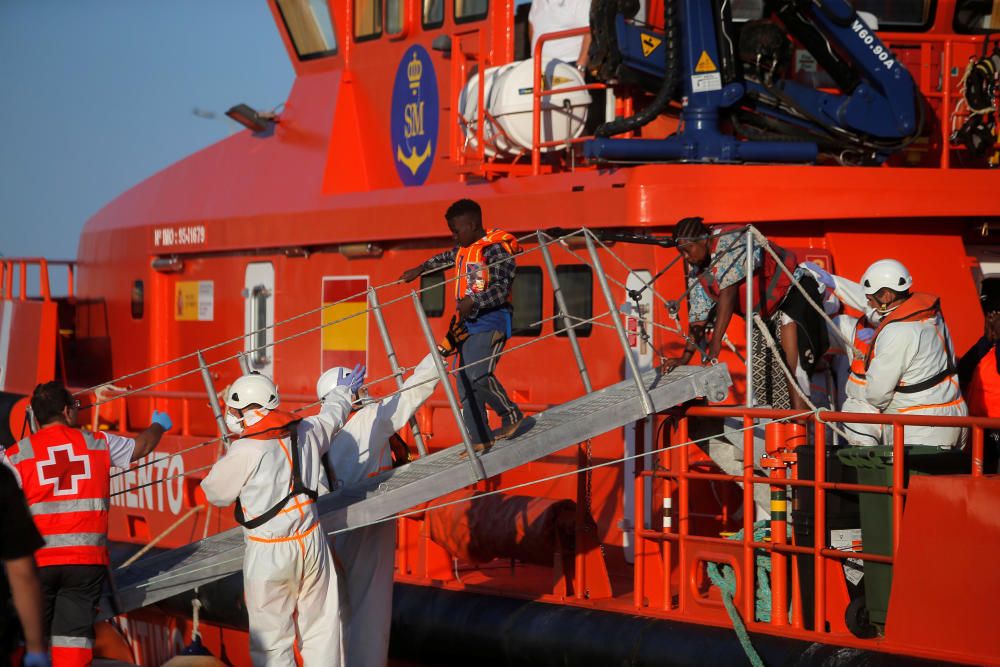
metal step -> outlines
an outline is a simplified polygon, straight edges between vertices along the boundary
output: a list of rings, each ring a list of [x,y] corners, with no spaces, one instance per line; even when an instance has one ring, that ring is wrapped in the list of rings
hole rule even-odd
[[[532,423],[523,427],[517,437],[497,443],[480,458],[487,474],[491,477],[646,417],[634,380],[626,380],[531,416]],[[320,499],[318,505],[324,530],[331,531],[359,526],[391,516],[475,483],[476,477],[468,461],[459,457],[464,446],[458,445],[434,453],[355,486],[339,490]],[[137,562],[115,578],[119,614],[130,611],[217,580],[242,569],[244,545],[243,528],[235,528],[214,536]],[[731,380],[725,364],[706,367],[685,366],[665,375],[654,369],[641,376],[657,411],[663,411],[700,397],[719,402],[727,395]]]

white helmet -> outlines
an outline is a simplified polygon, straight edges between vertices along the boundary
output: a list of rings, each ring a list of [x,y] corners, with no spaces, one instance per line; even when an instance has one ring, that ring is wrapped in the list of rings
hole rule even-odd
[[[322,400],[337,386],[343,384],[348,384],[344,380],[351,377],[353,370],[347,367],[337,366],[327,370],[321,375],[317,381],[316,387],[317,399]]]
[[[256,404],[268,410],[272,410],[278,407],[280,400],[277,388],[271,379],[259,373],[252,373],[240,377],[231,384],[227,391],[225,402],[227,406],[241,410],[252,404]]]
[[[912,287],[912,278],[907,268],[899,261],[892,259],[883,259],[875,262],[865,271],[861,281],[864,292],[867,296],[873,295],[883,288],[888,288],[897,292],[906,292]]]

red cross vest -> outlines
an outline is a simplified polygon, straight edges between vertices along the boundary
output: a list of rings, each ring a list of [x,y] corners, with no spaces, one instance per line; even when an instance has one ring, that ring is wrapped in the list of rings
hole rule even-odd
[[[51,424],[6,449],[6,456],[18,471],[30,511],[46,545],[34,555],[39,567],[58,565],[103,565],[109,563],[107,548],[108,513],[110,501],[110,452],[106,441],[100,433],[96,435],[60,424]]]
[[[515,237],[505,231],[493,229],[486,232],[483,237],[467,247],[459,247],[456,252],[455,265],[457,279],[455,283],[455,296],[457,301],[465,297],[486,290],[489,284],[490,272],[484,257],[484,252],[487,247],[499,243],[511,255],[519,254],[522,250]],[[508,294],[508,303],[512,302],[512,289]]]
[[[789,272],[785,272],[769,252],[762,250],[762,266],[754,272],[752,283],[754,291],[755,306],[763,318],[771,318],[787,294],[792,282],[790,275],[796,269],[798,262],[794,253],[779,246],[773,242],[769,245],[781,259],[781,263]],[[721,290],[714,275],[708,270],[703,270],[697,277],[707,294],[717,303]],[[739,295],[736,306],[736,313],[745,318],[745,312],[747,281],[743,280],[739,284]],[[733,232],[742,228],[734,225],[712,226],[713,231],[718,230],[724,234]],[[711,253],[715,257],[722,236],[716,235],[710,239]],[[742,239],[737,243],[745,243]]]

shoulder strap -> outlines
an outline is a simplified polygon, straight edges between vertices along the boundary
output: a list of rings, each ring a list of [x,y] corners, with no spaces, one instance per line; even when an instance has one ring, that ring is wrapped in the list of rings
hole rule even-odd
[[[254,529],[263,525],[278,515],[292,498],[302,493],[314,501],[319,497],[317,491],[306,488],[301,476],[301,458],[297,440],[297,428],[293,427],[288,431],[291,443],[291,450],[292,468],[291,473],[292,487],[289,493],[281,500],[261,515],[251,520],[246,520],[239,498],[237,498],[234,510],[234,518],[241,525],[249,529]]]
[[[923,381],[910,385],[898,385],[894,391],[905,394],[912,394],[921,392],[935,386],[949,377],[954,374],[956,371],[949,359],[947,366],[941,371],[935,375]]]

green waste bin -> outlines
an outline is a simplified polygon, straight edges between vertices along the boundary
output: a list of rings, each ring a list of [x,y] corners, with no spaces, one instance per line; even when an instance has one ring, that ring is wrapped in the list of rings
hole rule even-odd
[[[892,513],[892,494],[866,493],[860,495],[860,506],[863,552],[891,556],[892,552],[893,518]],[[846,466],[857,469],[858,484],[891,487],[893,475],[893,446],[872,447],[847,447],[837,451],[838,458]],[[915,474],[949,474],[968,473],[969,466],[967,459],[962,452],[941,449],[933,446],[909,445],[904,448],[905,463],[904,484],[908,485],[909,476]],[[892,565],[867,561],[864,564],[864,576],[862,581],[870,621],[881,627],[885,625],[889,602],[892,578]]]

